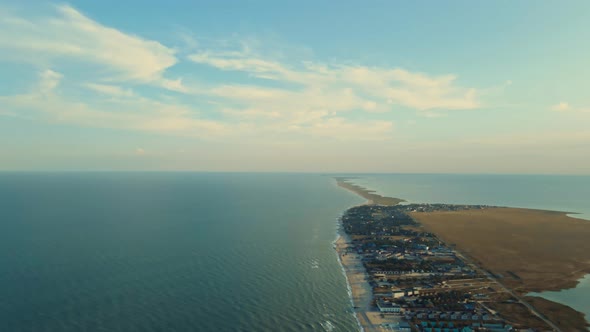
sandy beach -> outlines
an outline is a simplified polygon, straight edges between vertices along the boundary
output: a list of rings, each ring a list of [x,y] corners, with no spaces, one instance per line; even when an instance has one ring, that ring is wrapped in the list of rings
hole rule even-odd
[[[373,204],[389,206],[398,204],[406,201],[402,199],[384,196],[375,193],[375,191],[350,183],[347,178],[341,177],[336,178],[337,185],[358,195],[368,200],[366,204]]]
[[[350,246],[350,238],[341,232],[339,238],[335,243],[335,247],[347,277],[347,281],[351,290],[355,313],[363,331],[368,332],[379,331],[377,332],[389,331],[381,325],[400,321],[399,317],[391,315],[386,315],[382,318],[376,307],[371,306],[372,296],[372,289],[368,282],[366,271],[359,256],[355,253],[348,250]]]

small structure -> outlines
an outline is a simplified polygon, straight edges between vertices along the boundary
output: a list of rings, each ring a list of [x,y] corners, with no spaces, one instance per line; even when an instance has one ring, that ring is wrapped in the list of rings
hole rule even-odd
[[[385,313],[385,312],[390,313],[401,313],[402,308],[401,307],[401,306],[395,303],[387,301],[382,300],[378,300],[380,301],[377,301],[377,305],[380,311],[380,312]]]

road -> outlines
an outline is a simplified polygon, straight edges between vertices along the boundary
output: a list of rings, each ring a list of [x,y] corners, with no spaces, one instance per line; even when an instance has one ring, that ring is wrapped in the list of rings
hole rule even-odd
[[[499,287],[512,296],[520,303],[526,307],[529,311],[540,319],[553,329],[556,332],[562,332],[562,330],[552,322],[539,312],[531,305],[523,299],[513,291],[505,286],[492,274],[486,270],[480,267],[467,258],[461,253],[455,250],[455,254],[461,259],[466,262],[474,269],[484,274],[489,279],[496,283]]]

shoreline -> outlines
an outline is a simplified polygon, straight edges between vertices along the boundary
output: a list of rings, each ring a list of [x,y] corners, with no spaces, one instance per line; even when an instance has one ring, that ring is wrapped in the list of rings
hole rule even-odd
[[[356,319],[361,332],[374,332],[391,331],[383,328],[383,324],[395,324],[402,320],[399,316],[386,315],[382,317],[380,312],[376,308],[372,306],[373,296],[373,291],[371,286],[368,281],[369,276],[359,256],[355,253],[348,251],[352,245],[350,237],[341,229],[339,229],[337,239],[334,243],[335,250],[347,283],[347,291],[353,307],[353,313]]]
[[[352,246],[352,240],[343,228],[342,219],[338,218],[338,229],[336,233],[336,238],[333,243],[333,247],[335,251],[347,284],[347,292],[352,305],[352,311],[361,332],[373,332],[392,331],[382,327],[382,324],[394,323],[398,323],[402,320],[399,316],[395,317],[390,315],[382,317],[379,311],[372,307],[373,295],[373,290],[369,282],[369,276],[360,257],[355,253],[348,252]],[[356,206],[371,205],[396,205],[406,201],[402,199],[381,196],[368,189],[347,182],[348,178],[341,177],[335,178],[338,186],[368,200],[363,203],[349,207],[347,210]]]
[[[352,313],[354,316],[360,332],[367,332],[376,331],[371,324],[368,323],[362,312],[366,313],[369,309],[368,307],[373,296],[372,290],[367,280],[368,275],[363,265],[361,260],[357,257],[348,256],[347,250],[352,244],[350,237],[343,228],[341,217],[338,218],[338,228],[336,234],[336,238],[333,242],[333,246],[339,263],[347,285],[347,292],[352,308]],[[368,193],[364,188],[346,182],[347,178],[336,178],[336,185],[368,200],[363,203],[349,207],[347,210],[355,206],[374,204],[372,200],[359,192],[358,190]],[[364,297],[360,297],[361,293]]]
[[[403,202],[407,202],[403,199],[384,196],[378,194],[374,191],[354,184],[348,181],[352,178],[346,177],[336,177],[335,179],[338,186],[356,194],[368,200],[364,205],[382,205],[389,206],[396,205]]]
[[[502,282],[520,296],[524,298],[546,317],[563,325],[564,331],[571,331],[573,327],[577,331],[587,331],[588,324],[584,314],[564,304],[537,297],[527,296],[530,291],[556,291],[576,287],[578,280],[586,274],[587,269],[583,268],[570,275],[568,279],[575,279],[550,284],[538,283],[542,280],[528,280],[532,277],[523,274],[522,280],[519,275],[519,284],[501,276],[500,272],[505,273],[505,270],[492,266],[479,255],[473,255],[472,248],[488,250],[500,245],[488,244],[479,246],[474,245],[460,249],[473,261],[482,268],[489,269],[499,275]],[[346,250],[353,244],[350,237],[342,228],[342,221],[339,220],[338,237],[334,245],[341,265],[345,273],[355,314],[362,331],[379,331],[383,330],[380,325],[385,322],[374,323],[367,315],[371,313],[375,314],[380,318],[376,308],[371,308],[371,302],[373,298],[373,292],[368,280],[368,276],[363,264],[357,254],[346,254]],[[522,219],[529,224],[539,218],[539,214],[543,214],[552,225],[564,226],[556,223],[555,218],[567,218],[571,220],[588,222],[587,220],[570,216],[571,212],[554,211],[504,207],[500,208],[491,207],[478,211],[482,215],[470,215],[471,220],[482,220],[482,224],[495,225],[490,218],[500,214],[504,211],[515,213],[523,213]],[[445,212],[415,212],[410,214],[422,225],[438,236],[442,235],[443,239],[454,246],[459,240],[446,238],[449,232],[442,229],[449,226],[448,222],[455,219],[457,215],[452,212],[444,216]],[[368,189],[348,182],[352,178],[338,177],[336,181],[338,186],[358,195],[368,200],[363,205],[372,205],[393,206],[406,201],[402,199],[381,196]],[[487,236],[489,230],[483,231],[476,229],[464,234],[464,238],[472,235]],[[513,259],[527,260],[526,252],[514,251],[512,255]],[[551,262],[551,267],[546,266],[538,272],[539,275],[554,272],[556,268]],[[437,214],[444,215],[435,220],[428,220],[425,225],[420,215],[430,217]],[[535,233],[530,235],[535,240],[540,235]],[[459,213],[470,214],[474,211],[464,211]],[[444,227],[434,227],[438,222]],[[531,230],[529,225],[524,234]],[[512,266],[509,270],[517,270]],[[346,255],[354,255],[352,258]],[[568,323],[563,324],[564,320]]]
[[[334,246],[341,268],[346,280],[347,286],[347,291],[352,307],[352,314],[355,316],[360,332],[368,332],[366,324],[361,323],[362,318],[359,314],[359,310],[356,308],[360,308],[363,302],[356,295],[360,292],[356,289],[361,286],[354,283],[354,280],[362,276],[364,278],[360,273],[352,271],[350,262],[345,261],[344,257],[346,250],[350,244],[348,237],[342,230],[338,230],[338,238],[334,241]],[[366,286],[369,286],[367,282]]]
[[[332,247],[339,263],[342,273],[345,278],[347,288],[347,292],[351,306],[352,310],[350,313],[354,316],[354,318],[357,323],[358,330],[361,332],[365,332],[363,327],[357,315],[355,308],[357,305],[354,301],[351,284],[350,282],[348,273],[341,256],[342,255],[341,251],[343,245],[348,246],[350,242],[349,241],[345,232],[342,227],[341,216],[338,219],[338,228],[336,232],[336,236],[332,243]]]

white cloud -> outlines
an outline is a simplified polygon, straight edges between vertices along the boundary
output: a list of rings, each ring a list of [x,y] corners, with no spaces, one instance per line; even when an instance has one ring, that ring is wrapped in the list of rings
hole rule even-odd
[[[85,83],[85,87],[94,91],[102,94],[109,95],[117,97],[131,97],[135,94],[129,89],[125,89],[118,86],[112,85],[92,83]]]
[[[143,97],[107,99],[102,98],[91,101],[86,101],[65,97],[56,90],[63,77],[60,73],[48,70],[40,73],[38,85],[31,92],[19,95],[0,97],[0,108],[5,107],[39,119],[44,119],[51,122],[59,122],[94,127],[145,131],[187,136],[216,138],[223,135],[227,129],[225,124],[197,117],[198,112],[194,109],[181,103],[170,100],[164,102]],[[102,91],[119,96],[121,92],[117,87],[100,85],[89,85]]]
[[[90,101],[63,96],[58,89],[60,83],[64,78],[62,74],[47,69],[39,74],[39,82],[31,92],[22,95],[0,97],[0,109],[5,108],[17,111],[21,114],[51,122],[58,122],[92,127],[121,129],[190,137],[221,141],[232,141],[267,142],[269,137],[275,139],[273,143],[298,141],[302,138],[312,139],[363,140],[387,139],[391,137],[393,124],[389,121],[353,121],[335,116],[336,112],[320,111],[297,111],[285,113],[270,113],[266,110],[225,109],[220,112],[230,117],[224,120],[213,120],[200,117],[198,109],[170,98],[166,102],[129,94],[118,87],[100,84],[85,84],[89,89],[121,98],[100,98]]]
[[[223,71],[241,72],[249,77],[246,81],[235,81],[235,75],[219,75],[223,83],[197,82],[188,70],[186,79],[165,77],[166,70],[178,62],[177,51],[158,42],[120,31],[97,22],[70,6],[53,6],[50,15],[32,17],[28,12],[20,16],[10,12],[0,13],[0,56],[18,57],[44,68],[59,68],[72,81],[62,89],[57,88],[63,76],[53,70],[42,73],[36,90],[22,95],[1,98],[0,102],[22,112],[28,112],[50,120],[88,126],[134,130],[225,140],[265,140],[267,136],[280,140],[294,140],[303,138],[366,139],[387,139],[392,137],[393,123],[388,111],[398,111],[402,107],[417,110],[421,116],[439,116],[438,111],[471,110],[481,107],[480,90],[460,86],[455,75],[433,75],[392,67],[375,67],[348,64],[285,60],[258,53],[255,48],[245,43],[218,45],[208,49],[187,33],[184,43],[193,53],[186,58],[191,62]],[[89,70],[83,82],[76,82],[68,72],[69,60]],[[172,97],[156,93],[152,94],[153,89],[180,92]],[[79,86],[95,94],[67,94]],[[150,97],[141,95],[141,84],[149,85]],[[370,120],[363,118],[362,113],[371,113]],[[198,108],[191,105],[194,100],[198,101]],[[177,50],[183,55],[190,50]]]
[[[159,82],[160,87],[162,87],[168,90],[185,93],[189,93],[190,89],[183,84],[182,79],[177,79],[173,80],[167,79],[161,79]]]
[[[70,6],[62,5],[55,7],[55,15],[27,19],[11,15],[8,11],[0,14],[0,47],[5,55],[9,53],[13,56],[18,54],[31,61],[42,61],[58,62],[67,58],[102,65],[118,79],[145,82],[156,81],[160,79],[164,71],[176,63],[175,51],[157,42],[119,31],[96,22]]]
[[[62,74],[49,69],[40,73],[40,78],[39,82],[38,87],[40,94],[47,94],[52,93],[54,89],[58,86],[63,76]]]
[[[287,76],[292,72],[279,63],[252,57],[246,57],[242,54],[238,52],[222,53],[216,53],[204,52],[191,55],[187,58],[196,63],[204,64],[224,70],[233,70],[249,72],[253,75],[264,78],[279,78]]]
[[[320,96],[328,94],[335,97],[345,97],[349,102],[345,108],[369,111],[382,111],[389,110],[398,105],[422,111],[429,110],[467,110],[481,107],[477,90],[473,88],[463,88],[455,84],[456,79],[455,75],[432,76],[422,73],[411,72],[403,69],[344,65],[330,65],[308,62],[297,68],[275,61],[268,60],[248,52],[235,51],[231,52],[201,52],[189,56],[189,60],[225,71],[237,71],[244,72],[254,77],[298,84],[302,87],[299,94],[301,100],[318,100]],[[226,97],[240,100],[244,98],[249,99],[272,94],[278,97],[283,91],[253,86],[241,89],[245,95],[227,95]],[[342,102],[342,98],[336,98],[329,100],[333,103]]]

